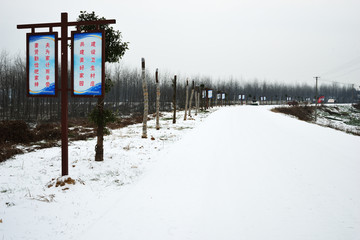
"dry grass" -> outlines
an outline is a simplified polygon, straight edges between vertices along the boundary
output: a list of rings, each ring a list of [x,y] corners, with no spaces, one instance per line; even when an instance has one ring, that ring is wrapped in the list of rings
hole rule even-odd
[[[301,120],[309,122],[313,120],[313,116],[315,108],[316,107],[308,106],[294,106],[290,107],[278,107],[271,110],[271,111],[279,113],[282,113],[294,116]]]
[[[61,139],[61,126],[59,122],[38,124],[35,128],[31,129],[25,121],[0,121],[0,163],[18,154],[24,153],[24,151],[15,147],[18,145],[24,145],[30,150],[46,148],[58,146]],[[96,127],[86,119],[70,119],[68,125],[70,129],[68,132],[69,141],[84,140],[96,137]],[[143,122],[143,116],[138,113],[129,117],[120,119],[113,123],[108,124],[109,129],[116,129],[125,127],[134,124]]]

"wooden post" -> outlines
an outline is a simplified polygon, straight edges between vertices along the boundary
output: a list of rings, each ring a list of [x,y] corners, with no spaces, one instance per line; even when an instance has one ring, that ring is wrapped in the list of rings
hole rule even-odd
[[[186,89],[185,98],[186,98],[185,101],[185,108],[184,117],[184,121],[188,120],[187,119],[187,115],[188,103],[188,80],[186,80],[186,86],[185,91]]]
[[[189,114],[188,112],[189,117],[192,117],[191,112],[192,105],[192,101],[194,93],[194,81],[192,81],[192,87],[190,99],[189,104]]]
[[[173,124],[177,123],[176,122],[176,80],[177,78],[175,74],[173,81]]]
[[[204,88],[204,84],[202,84],[200,85],[199,94],[199,106],[201,109],[202,111],[204,106],[203,94]]]
[[[198,98],[197,87],[195,87],[195,93],[194,91],[195,95],[195,116],[197,116],[198,101]]]
[[[61,15],[61,131],[62,161],[62,176],[68,175],[68,26],[67,28],[68,22],[68,13],[64,12]]]
[[[199,97],[200,99],[199,94],[200,96],[199,91],[199,86],[196,86],[195,89],[195,96],[196,102],[195,106],[196,104],[195,111],[195,116],[197,116],[199,109],[200,100]]]
[[[205,109],[206,111],[209,107],[209,98],[208,93],[209,89],[207,88],[205,88]]]
[[[68,40],[72,40],[68,36],[68,27],[73,26],[95,25],[99,30],[99,25],[110,24],[116,23],[116,20],[112,19],[112,20],[87,21],[75,22],[68,22],[68,13],[64,12],[61,15],[61,22],[49,23],[25,24],[17,25],[17,29],[31,29],[31,33],[35,33],[35,29],[40,28],[49,28],[49,32],[53,32],[54,27],[61,27],[61,39],[59,38],[61,41],[61,89],[57,89],[61,92],[61,144],[62,172],[62,176],[68,175],[68,91],[70,90],[68,87]]]
[[[315,123],[317,120],[317,109],[318,103],[317,105],[318,101],[318,78],[320,77],[313,77],[316,79],[315,94],[316,94],[315,97]]]
[[[218,98],[219,92],[218,94],[219,91],[216,92],[215,101],[215,106],[218,106]]]
[[[142,81],[144,100],[144,114],[143,119],[142,138],[147,138],[147,127],[148,109],[148,91],[145,76],[145,60],[146,59],[142,58]]]
[[[156,130],[159,130],[160,129],[159,118],[160,102],[160,86],[158,76],[158,69],[156,69],[155,77],[156,79]]]

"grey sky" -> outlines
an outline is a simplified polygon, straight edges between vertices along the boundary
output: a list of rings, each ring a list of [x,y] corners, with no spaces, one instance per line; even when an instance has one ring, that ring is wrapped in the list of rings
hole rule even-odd
[[[25,38],[27,30],[16,30],[16,24],[51,22],[59,22],[61,12],[68,12],[70,21],[75,21],[81,10],[95,11],[97,15],[118,20],[114,28],[122,32],[123,40],[131,42],[122,62],[124,66],[140,67],[141,57],[146,58],[146,64],[150,71],[160,70],[178,74],[193,76],[197,74],[210,76],[215,80],[220,77],[227,79],[232,76],[246,80],[256,79],[289,83],[296,82],[314,83],[313,76],[320,76],[324,79],[342,82],[360,84],[360,0],[183,0],[179,1],[161,0],[146,1],[142,0],[124,0],[120,1],[102,0],[70,1],[12,0],[2,2],[0,12],[2,35],[0,42],[0,50],[6,50],[13,54],[20,53],[25,55]]]

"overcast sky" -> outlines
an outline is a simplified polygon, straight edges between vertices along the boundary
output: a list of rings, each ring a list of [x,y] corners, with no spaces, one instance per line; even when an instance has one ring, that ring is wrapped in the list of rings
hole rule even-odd
[[[122,32],[123,40],[131,43],[122,61],[123,66],[140,67],[142,56],[146,59],[147,68],[151,71],[165,71],[177,74],[193,76],[198,74],[212,77],[213,79],[234,77],[249,80],[255,79],[289,83],[298,82],[314,83],[314,76],[319,76],[324,80],[360,84],[360,0],[354,0],[179,0],[175,1],[167,0],[123,0],[119,1],[103,0],[88,0],[84,1],[72,0],[47,1],[43,0],[10,0],[1,2],[0,15],[1,33],[0,50],[5,50],[12,54],[25,54],[26,36],[27,30],[16,30],[16,24],[51,22],[60,22],[61,12],[68,12],[70,21],[75,21],[81,10],[95,11],[97,15],[116,20],[117,24],[113,27]]]

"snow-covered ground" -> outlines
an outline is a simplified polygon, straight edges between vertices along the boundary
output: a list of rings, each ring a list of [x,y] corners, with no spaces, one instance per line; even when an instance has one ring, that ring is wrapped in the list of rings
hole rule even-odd
[[[70,177],[76,180],[76,185],[52,186],[60,173],[60,148],[44,149],[18,156],[0,165],[0,239],[167,239],[252,239],[267,240],[310,239],[319,240],[360,239],[360,137],[297,120],[284,115],[271,112],[268,106],[241,106],[222,108],[205,118],[206,114],[184,122],[180,113],[177,124],[173,125],[170,120],[162,120],[162,130],[155,131],[153,121],[149,122],[148,139],[141,139],[141,124],[113,131],[105,140],[105,162],[93,162],[95,140],[74,142],[70,145]]]
[[[341,130],[347,132],[360,134],[360,110],[355,108],[350,104],[328,104],[318,109],[318,113],[317,124]]]

